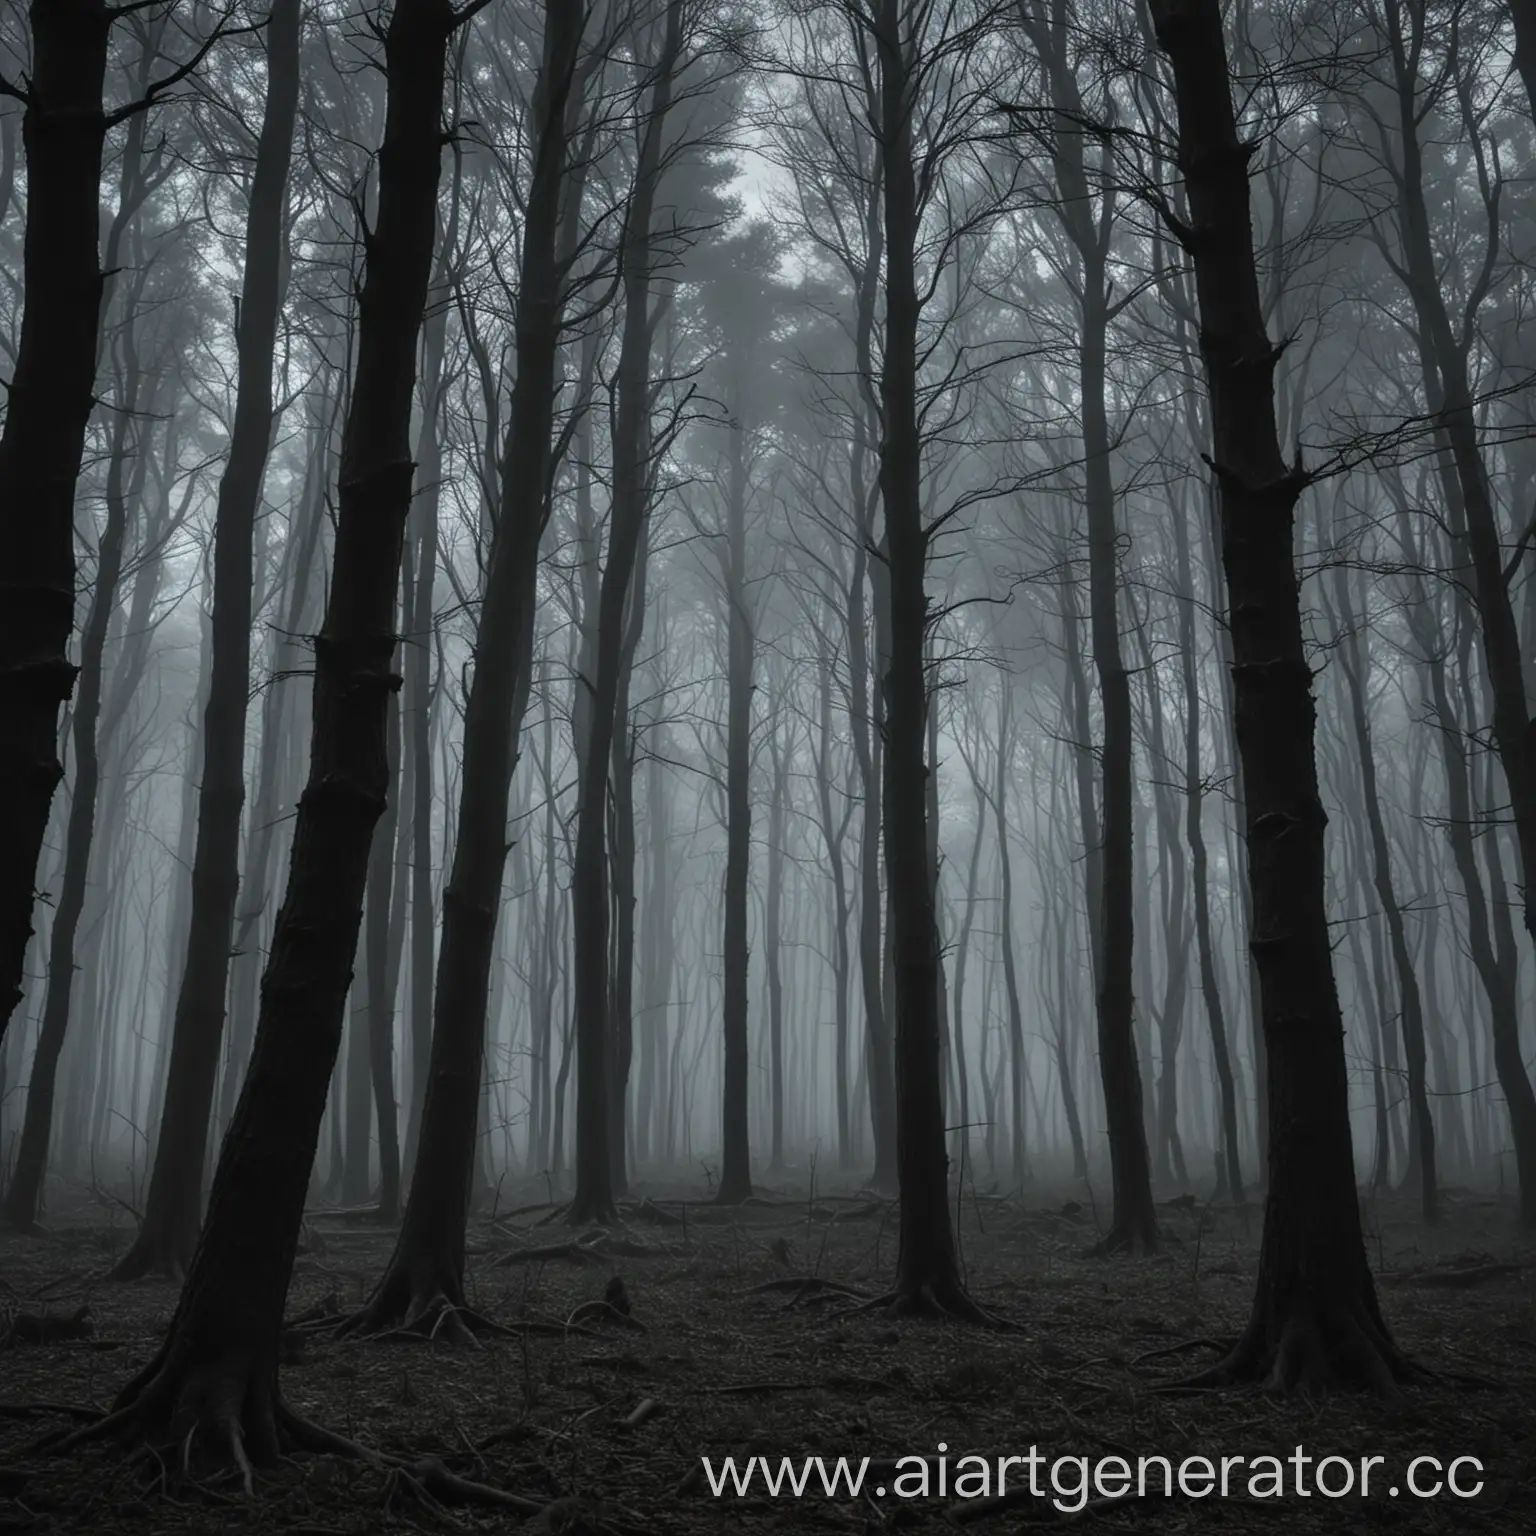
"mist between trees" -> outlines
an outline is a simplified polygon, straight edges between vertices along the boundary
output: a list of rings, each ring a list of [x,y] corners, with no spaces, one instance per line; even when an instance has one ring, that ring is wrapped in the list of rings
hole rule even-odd
[[[1356,1188],[1406,1191],[1433,1224],[1450,1192],[1483,1191],[1536,1229],[1536,1102],[1528,1069],[1536,851],[1531,274],[1536,18],[1527,0],[1240,1],[926,0],[37,1],[0,19],[0,996],[0,1169],[7,1222],[34,1231],[104,1204],[133,1218],[113,1275],[184,1280],[171,1332],[107,1422],[157,1442],[203,1424],[241,1468],[337,1439],[291,1414],[276,1390],[282,1311],[305,1210],[377,1208],[397,1245],[351,1332],[496,1333],[465,1301],[466,1222],[507,1184],[536,1184],[571,1224],[614,1224],[663,1179],[729,1207],[768,1187],[866,1187],[901,1201],[892,1308],[1004,1325],[966,1289],[952,1214],[966,1192],[1069,1187],[1101,1216],[1103,1256],[1158,1248],[1157,1196],[1265,1205],[1251,1322],[1204,1382],[1383,1386],[1417,1379],[1377,1307]]]

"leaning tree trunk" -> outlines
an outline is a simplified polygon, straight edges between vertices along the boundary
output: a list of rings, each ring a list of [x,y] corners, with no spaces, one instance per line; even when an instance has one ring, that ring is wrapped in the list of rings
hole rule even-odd
[[[879,117],[886,255],[884,358],[878,379],[883,410],[880,474],[888,561],[890,649],[885,677],[887,774],[884,832],[894,940],[895,1062],[900,1230],[894,1303],[899,1310],[940,1311],[979,1320],[984,1317],[962,1287],[948,1198],[939,996],[940,956],[928,855],[925,743],[928,531],[923,526],[921,440],[917,404],[919,299],[916,266],[919,208],[913,136],[917,63],[912,43],[901,39],[902,0],[880,0],[876,36],[880,68]]]
[[[103,0],[33,0],[30,11],[31,69],[24,93],[23,142],[28,182],[20,334],[11,374],[0,451],[0,547],[6,551],[0,578],[0,1038],[21,999],[38,864],[55,790],[62,777],[58,718],[76,679],[68,654],[74,620],[76,568],[74,542],[75,491],[92,407],[101,301],[99,198],[107,121],[102,104],[110,29],[116,12]]]
[[[1156,39],[1171,63],[1178,124],[1178,161],[1186,187],[1189,223],[1163,214],[1194,265],[1213,440],[1211,462],[1217,485],[1233,659],[1236,731],[1244,772],[1246,838],[1255,917],[1250,942],[1259,973],[1261,1016],[1269,1063],[1270,1176],[1257,1288],[1248,1327],[1231,1353],[1209,1374],[1218,1382],[1262,1378],[1284,1389],[1350,1382],[1384,1385],[1408,1372],[1382,1321],[1366,1257],[1354,1174],[1344,1033],[1333,970],[1325,895],[1325,816],[1318,793],[1314,710],[1293,555],[1294,513],[1308,476],[1282,459],[1276,426],[1273,375],[1279,352],[1265,335],[1249,207],[1248,164],[1253,146],[1239,140],[1219,0],[1151,0]]]
[[[388,786],[385,732],[388,697],[398,682],[392,668],[402,538],[411,500],[410,420],[417,348],[431,268],[442,143],[441,116],[448,41],[457,19],[447,0],[396,0],[383,44],[388,98],[378,169],[377,217],[369,237],[359,308],[357,365],[341,460],[335,549],[327,612],[316,641],[310,774],[297,809],[286,894],[272,937],[252,1058],[214,1177],[207,1217],[168,1336],[150,1363],[123,1388],[114,1412],[87,1433],[98,1436],[129,1428],[154,1444],[176,1444],[188,1456],[200,1431],[249,1475],[251,1463],[275,1463],[285,1446],[334,1447],[335,1438],[301,1423],[282,1403],[277,1385],[282,1315],[330,1080],[339,1045],[360,924],[370,844]]]
[[[556,372],[563,317],[563,280],[558,251],[561,199],[568,180],[567,112],[583,28],[581,9],[546,0],[544,52],[535,98],[536,141],[524,227],[515,344],[517,367],[501,472],[501,505],[495,523],[475,645],[475,666],[466,701],[455,849],[443,899],[442,930],[437,964],[431,1053],[419,1137],[404,1221],[391,1261],[367,1305],[348,1326],[363,1331],[400,1326],[432,1332],[447,1308],[449,1328],[459,1338],[477,1321],[463,1312],[466,1223],[473,1186],[491,974],[507,848],[508,796],[516,763],[520,717],[530,675],[538,548],[548,514]]]
[[[228,459],[220,486],[214,538],[210,678],[201,738],[203,753],[187,944],[174,1017],[165,1101],[143,1218],[135,1242],[113,1271],[115,1279],[133,1279],[152,1271],[179,1276],[191,1258],[199,1227],[204,1155],[225,1022],[225,1003],[239,883],[240,822],[245,795],[244,760],[250,665],[255,529],[272,426],[272,367],[281,302],[288,174],[299,87],[301,0],[273,0],[266,29],[267,73],[263,123],[257,146],[246,227],[246,264],[237,319],[237,401]]]

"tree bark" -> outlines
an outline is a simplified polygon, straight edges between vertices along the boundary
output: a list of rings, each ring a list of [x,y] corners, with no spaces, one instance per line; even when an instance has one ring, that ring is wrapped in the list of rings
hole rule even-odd
[[[939,950],[928,849],[925,747],[928,694],[925,659],[929,617],[925,581],[929,534],[923,523],[921,437],[917,410],[919,297],[915,259],[920,217],[913,137],[918,73],[916,46],[902,0],[879,0],[873,30],[879,65],[879,117],[886,264],[884,349],[879,381],[882,418],[880,477],[888,561],[890,650],[884,680],[887,765],[884,834],[894,939],[897,1168],[901,1201],[895,1305],[898,1310],[938,1311],[981,1321],[985,1316],[966,1294],[960,1276],[948,1197],[939,1006]]]
[[[417,347],[432,263],[447,44],[457,18],[447,0],[396,0],[383,42],[388,105],[378,163],[378,199],[359,298],[357,366],[343,443],[335,551],[327,612],[316,642],[310,772],[296,816],[287,889],[272,941],[252,1059],[217,1166],[206,1220],[168,1336],[151,1362],[121,1391],[115,1411],[90,1432],[101,1436],[129,1426],[152,1443],[190,1447],[197,1430],[243,1469],[276,1460],[285,1447],[314,1448],[331,1443],[285,1409],[277,1387],[282,1314],[356,952],[371,839],[389,785],[385,735],[388,695],[399,683],[392,669],[403,534],[411,499],[410,421]]]
[[[447,1310],[451,1334],[463,1338],[465,1227],[473,1188],[494,954],[507,845],[508,797],[517,760],[521,713],[530,689],[538,549],[549,511],[556,372],[564,316],[564,279],[557,246],[568,177],[568,116],[584,25],[582,10],[546,0],[542,64],[535,89],[533,167],[524,223],[515,335],[516,371],[500,477],[501,503],[494,526],[475,643],[475,665],[465,705],[456,838],[443,909],[435,988],[431,1052],[416,1156],[401,1234],[385,1274],[351,1329],[370,1332],[397,1326],[432,1331]]]
[[[74,498],[93,401],[104,280],[100,266],[99,197],[107,122],[103,102],[109,35],[115,15],[105,0],[34,0],[30,8],[31,72],[25,93],[22,133],[28,185],[20,334],[0,445],[0,546],[7,552],[0,581],[0,1039],[21,997],[39,859],[55,790],[63,776],[59,739],[59,713],[70,697],[77,672],[68,655],[75,610]]]
[[[237,315],[237,400],[226,468],[220,484],[214,536],[210,679],[201,735],[203,755],[187,946],[173,1022],[166,1096],[141,1228],[132,1247],[112,1272],[124,1281],[151,1272],[178,1276],[191,1258],[200,1221],[204,1154],[222,1041],[239,878],[240,821],[245,798],[244,757],[250,674],[255,530],[272,428],[272,368],[282,298],[288,173],[299,89],[301,0],[272,0],[265,35],[267,66],[264,116],[258,141],[246,223],[246,263]]]
[[[1261,1015],[1269,1068],[1270,1175],[1257,1288],[1249,1323],[1234,1350],[1209,1375],[1216,1382],[1261,1378],[1284,1390],[1345,1383],[1385,1386],[1411,1370],[1395,1349],[1381,1315],[1366,1257],[1354,1176],[1343,1026],[1334,978],[1325,897],[1325,815],[1318,795],[1313,704],[1293,554],[1293,516],[1307,476],[1281,458],[1276,424],[1273,373],[1278,354],[1265,333],[1253,244],[1247,167],[1254,147],[1239,139],[1219,0],[1151,0],[1156,39],[1171,64],[1178,128],[1178,162],[1187,193],[1189,223],[1165,215],[1194,265],[1200,318],[1200,345],[1209,395],[1234,674],[1237,738],[1244,768],[1245,818],[1255,921],[1249,942],[1259,971]]]

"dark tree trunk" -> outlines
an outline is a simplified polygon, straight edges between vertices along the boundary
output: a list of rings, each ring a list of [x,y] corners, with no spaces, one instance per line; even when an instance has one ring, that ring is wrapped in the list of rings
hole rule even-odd
[[[168,1336],[153,1359],[121,1392],[115,1412],[91,1431],[101,1435],[130,1424],[153,1443],[190,1447],[199,1428],[242,1467],[275,1461],[286,1445],[315,1448],[334,1443],[296,1419],[281,1403],[277,1382],[282,1315],[329,1083],[337,1055],[360,925],[370,843],[389,786],[385,731],[389,692],[399,684],[392,670],[402,540],[411,499],[410,420],[417,346],[431,270],[442,142],[441,119],[447,48],[455,17],[447,0],[396,0],[383,42],[388,101],[378,164],[378,199],[360,293],[357,364],[343,445],[334,561],[326,616],[316,640],[311,765],[294,827],[287,891],[273,934],[252,1058],[215,1173],[207,1217]]]
[[[255,530],[272,427],[272,368],[282,296],[288,174],[299,88],[301,0],[273,0],[265,33],[267,71],[264,117],[258,142],[246,224],[246,263],[237,318],[237,401],[227,463],[220,485],[214,537],[210,680],[201,736],[203,758],[185,963],[177,996],[166,1096],[143,1218],[136,1241],[113,1271],[114,1279],[132,1279],[150,1272],[179,1276],[191,1259],[200,1220],[204,1155],[224,1030],[226,994],[239,886],[240,822],[245,797],[244,756],[250,674]]]
[[[916,268],[919,208],[913,137],[918,62],[901,0],[880,0],[873,36],[879,59],[879,118],[886,259],[884,354],[879,376],[883,428],[879,463],[890,596],[888,668],[884,676],[887,767],[884,837],[894,933],[897,1166],[901,1203],[895,1306],[901,1310],[935,1310],[979,1320],[984,1317],[962,1288],[948,1198],[939,1005],[940,958],[928,853],[925,745],[928,695],[925,660],[929,614],[925,587],[928,535],[923,523],[921,441],[917,403],[919,297]]]
[[[55,789],[64,774],[59,751],[59,713],[72,691],[76,670],[68,658],[75,604],[74,501],[93,398],[101,299],[99,198],[107,120],[102,107],[108,40],[115,12],[102,0],[33,0],[30,10],[31,70],[25,93],[23,135],[28,191],[23,267],[21,329],[0,441],[0,541],[7,553],[0,581],[0,1038],[22,995],[23,970],[30,937],[37,867]]]
[[[1142,1080],[1136,1049],[1134,1007],[1134,859],[1133,722],[1129,676],[1121,653],[1119,629],[1119,542],[1106,401],[1107,335],[1111,312],[1107,267],[1112,230],[1113,193],[1105,191],[1097,214],[1084,156],[1083,113],[1064,26],[1035,17],[1021,4],[1021,15],[1041,51],[1057,115],[1050,140],[1059,198],[1058,211],[1077,257],[1080,309],[1077,356],[1082,418],[1084,491],[1088,544],[1090,650],[1099,688],[1103,733],[1100,766],[1101,853],[1096,873],[1089,862],[1089,918],[1098,928],[1096,997],[1099,1055],[1113,1183],[1113,1217],[1102,1251],[1155,1249],[1158,1239],[1145,1125]],[[1095,891],[1093,873],[1103,882]]]
[[[862,395],[854,406],[849,478],[853,518],[853,562],[846,594],[846,622],[850,684],[849,724],[862,788],[859,875],[858,959],[865,1018],[864,1066],[875,1152],[871,1187],[884,1193],[896,1189],[896,1127],[891,1030],[884,997],[880,878],[881,860],[880,831],[882,798],[881,709],[878,697],[872,699],[866,599],[869,582],[869,547],[874,539],[873,497],[867,474],[874,403]],[[865,262],[858,288],[855,331],[855,364],[860,380],[873,378],[876,310],[884,243],[879,186],[872,182],[865,208]],[[873,603],[878,610],[885,599],[883,583],[875,582]],[[886,621],[877,614],[874,627],[877,637],[885,633]]]
[[[456,841],[443,901],[442,933],[437,963],[431,1053],[416,1157],[401,1234],[384,1276],[352,1326],[367,1331],[400,1325],[432,1331],[447,1308],[451,1333],[463,1337],[465,1226],[474,1182],[491,979],[507,843],[508,798],[517,757],[521,710],[529,691],[538,550],[549,507],[556,369],[563,321],[563,281],[558,250],[562,200],[567,184],[568,113],[583,28],[582,10],[546,0],[543,61],[535,91],[536,144],[523,233],[515,340],[517,366],[501,472],[501,505],[495,522],[475,644],[475,665],[466,700]]]
[[[1172,68],[1178,127],[1178,159],[1187,192],[1189,225],[1173,224],[1194,265],[1200,317],[1200,343],[1209,394],[1234,671],[1236,730],[1244,771],[1245,817],[1254,910],[1250,946],[1256,959],[1269,1072],[1270,1174],[1257,1289],[1248,1327],[1232,1353],[1210,1373],[1216,1381],[1263,1378],[1286,1390],[1346,1382],[1385,1385],[1407,1370],[1383,1323],[1366,1257],[1355,1186],[1344,1035],[1333,971],[1325,896],[1324,814],[1318,794],[1313,703],[1293,554],[1293,514],[1307,477],[1282,461],[1275,418],[1273,372],[1278,353],[1265,335],[1249,208],[1248,165],[1252,148],[1239,140],[1219,0],[1151,0],[1157,40]]]
[[[261,965],[263,916],[269,897],[270,874],[280,822],[279,806],[286,802],[288,776],[285,747],[296,726],[299,701],[292,692],[293,671],[300,667],[299,644],[326,518],[326,448],[331,439],[333,406],[323,386],[311,423],[309,453],[297,527],[290,529],[281,626],[273,637],[268,688],[264,691],[255,799],[247,825],[243,881],[244,910],[237,913],[231,963],[228,1044],[214,1132],[220,1137],[228,1125],[254,1033]]]
[[[723,891],[723,1046],[722,1161],[718,1201],[736,1205],[751,1196],[748,1033],[749,971],[748,911],[751,857],[751,751],[754,650],[753,615],[749,606],[746,565],[746,473],[743,430],[738,420],[731,429],[723,571],[727,626],[726,824],[727,852]]]
[[[773,778],[767,834],[767,880],[765,898],[764,954],[768,989],[771,1153],[770,1166],[775,1172],[784,1168],[785,1103],[784,992],[782,969],[782,932],[784,845],[788,783],[784,749],[776,729],[770,732],[769,747]]]

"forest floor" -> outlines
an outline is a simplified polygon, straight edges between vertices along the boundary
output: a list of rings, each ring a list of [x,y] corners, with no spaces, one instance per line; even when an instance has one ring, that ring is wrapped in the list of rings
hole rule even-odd
[[[436,1457],[461,1476],[551,1503],[531,1521],[483,1508],[436,1509],[404,1496],[400,1479],[365,1463],[306,1456],[260,1477],[252,1500],[234,1478],[153,1488],[121,1453],[98,1445],[56,1457],[34,1449],[38,1436],[69,1421],[59,1405],[99,1411],[152,1352],[176,1301],[169,1283],[110,1284],[100,1277],[131,1234],[131,1217],[95,1206],[56,1216],[48,1237],[0,1236],[0,1319],[90,1310],[88,1339],[0,1344],[0,1533],[284,1532],[332,1536],[410,1529],[525,1530],[560,1536],[714,1531],[953,1531],[956,1516],[979,1536],[1063,1522],[1159,1531],[1536,1532],[1536,1244],[1519,1240],[1507,1205],[1453,1191],[1443,1225],[1427,1233],[1397,1201],[1367,1202],[1366,1221],[1384,1312],[1401,1346],[1439,1378],[1390,1398],[1279,1399],[1261,1394],[1159,1391],[1216,1357],[1211,1344],[1240,1330],[1253,1288],[1261,1212],[1172,1201],[1162,1207],[1164,1250],[1148,1259],[1091,1259],[1096,1217],[1085,1192],[1031,1189],[1025,1199],[966,1198],[962,1234],[971,1294],[1017,1327],[1005,1333],[854,1310],[890,1281],[897,1236],[896,1207],[851,1192],[809,1196],[786,1183],[736,1213],[667,1202],[682,1186],[646,1189],[678,1223],[644,1206],[608,1237],[541,1223],[540,1192],[499,1192],[502,1215],[474,1219],[470,1304],[495,1321],[564,1320],[621,1275],[640,1331],[597,1316],[569,1330],[465,1346],[404,1339],[292,1338],[282,1377],[287,1400],[308,1418],[385,1452]],[[1313,1458],[1381,1456],[1370,1497],[1250,1497],[1241,1467],[1227,1497],[1163,1496],[1159,1473],[1148,1496],[1059,1515],[1047,1471],[1051,1457],[1226,1457],[1291,1456],[1299,1445]],[[356,1307],[380,1273],[393,1236],[353,1214],[314,1212],[305,1229],[289,1314]],[[870,1458],[863,1494],[769,1496],[756,1478],[747,1496],[711,1495],[700,1458]],[[1024,1455],[1038,1444],[1047,1496],[998,1513],[955,1508],[960,1456]],[[1471,1500],[1386,1495],[1415,1456],[1479,1458],[1485,1488]],[[916,1466],[892,1467],[899,1456],[936,1456],[947,1446],[947,1492],[929,1465],[929,1498],[895,1496],[918,1489]],[[845,1289],[789,1285],[807,1275]]]

